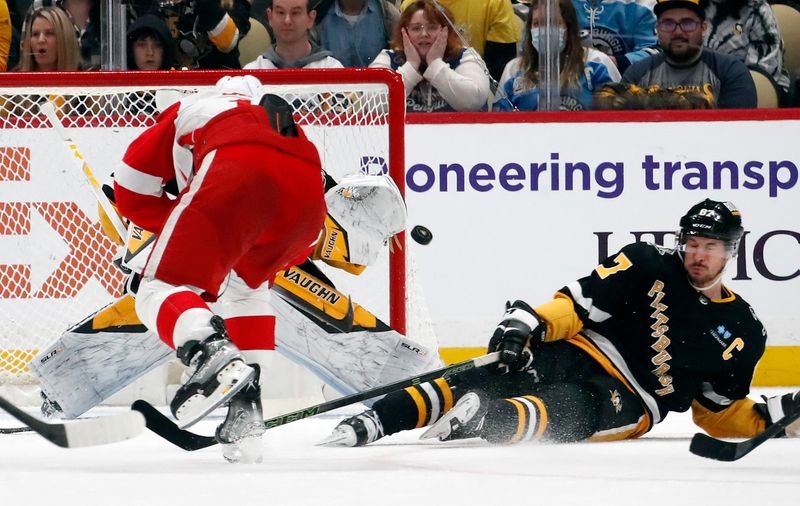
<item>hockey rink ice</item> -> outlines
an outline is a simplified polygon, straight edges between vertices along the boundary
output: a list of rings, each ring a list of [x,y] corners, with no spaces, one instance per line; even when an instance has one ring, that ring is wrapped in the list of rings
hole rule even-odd
[[[800,440],[770,440],[737,462],[727,463],[703,459],[688,453],[689,439],[696,430],[689,413],[671,414],[644,439],[622,442],[560,445],[532,444],[493,447],[477,439],[445,443],[417,440],[421,430],[398,434],[364,448],[327,448],[314,446],[342,417],[326,414],[268,430],[264,438],[265,458],[263,464],[234,465],[224,462],[217,446],[194,452],[183,451],[147,431],[133,440],[106,446],[80,449],[60,449],[34,433],[0,435],[0,505],[202,506],[361,505],[381,506],[470,505],[608,505],[612,506],[703,505],[800,505]],[[193,427],[192,431],[211,434],[222,413]],[[6,413],[0,413],[0,427],[20,425]],[[123,408],[98,408],[89,414],[102,416]],[[340,410],[355,413],[352,407]]]

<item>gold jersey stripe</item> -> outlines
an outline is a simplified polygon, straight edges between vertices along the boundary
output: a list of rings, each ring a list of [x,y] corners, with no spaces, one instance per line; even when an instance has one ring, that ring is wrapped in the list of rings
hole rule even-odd
[[[453,404],[453,397],[452,392],[449,385],[446,380],[442,378],[439,378],[433,381],[438,388],[442,394],[443,404],[441,412],[443,414],[447,412],[452,408]]]
[[[418,418],[416,428],[424,427],[427,416],[427,409],[423,398],[419,391],[416,387],[410,387],[406,388],[406,392],[410,395],[416,406],[418,411]]]

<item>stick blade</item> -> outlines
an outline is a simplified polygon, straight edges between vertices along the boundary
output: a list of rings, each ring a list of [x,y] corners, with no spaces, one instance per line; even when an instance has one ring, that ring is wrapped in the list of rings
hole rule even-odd
[[[149,430],[178,447],[187,451],[195,451],[217,444],[216,439],[213,437],[200,435],[181,429],[167,417],[149,403],[143,400],[137,400],[131,405],[131,409],[142,415],[146,426]]]
[[[141,434],[145,427],[145,419],[139,412],[131,411],[125,413],[89,419],[67,422],[63,423],[64,437],[64,445],[54,440],[53,442],[65,448],[75,448],[102,445],[129,440]]]
[[[696,433],[693,437],[690,444],[690,452],[696,455],[714,460],[730,462],[740,458],[748,452],[743,453],[739,451],[739,445],[743,443],[736,443],[719,440],[702,433]]]

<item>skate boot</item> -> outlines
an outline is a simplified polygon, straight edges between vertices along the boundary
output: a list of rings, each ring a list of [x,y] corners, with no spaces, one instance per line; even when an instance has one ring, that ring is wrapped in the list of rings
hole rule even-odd
[[[329,436],[318,444],[318,446],[343,446],[348,447],[363,446],[379,439],[384,436],[383,426],[377,414],[374,410],[368,410],[358,415],[344,420],[337,425]]]
[[[224,403],[253,380],[255,371],[245,363],[243,355],[228,337],[222,318],[215,316],[210,321],[216,332],[201,342],[189,341],[177,349],[177,355],[183,364],[193,368],[192,376],[178,389],[170,405],[170,409],[182,428],[190,427],[217,407]]]
[[[259,364],[250,364],[255,370],[255,379],[232,397],[228,406],[228,413],[222,424],[216,428],[215,438],[221,445],[223,456],[229,463],[261,463],[263,458],[262,436],[266,430],[263,418],[261,398],[261,391],[259,383]]]
[[[478,393],[471,391],[464,395],[451,410],[446,413],[435,423],[421,435],[419,439],[428,439],[437,438],[442,441],[479,437],[486,414],[485,402],[482,403]]]

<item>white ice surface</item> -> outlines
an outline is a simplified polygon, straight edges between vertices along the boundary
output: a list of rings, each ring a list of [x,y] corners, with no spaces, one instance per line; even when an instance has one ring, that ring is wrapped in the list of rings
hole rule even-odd
[[[672,414],[646,437],[636,441],[558,445],[533,444],[510,446],[490,446],[478,440],[444,443],[418,442],[419,430],[395,435],[365,448],[326,448],[314,446],[341,418],[324,415],[269,430],[264,438],[265,462],[259,465],[232,465],[224,462],[217,447],[186,453],[147,431],[133,440],[106,446],[72,450],[59,448],[34,434],[0,435],[0,505],[200,506],[363,505],[385,506],[390,505],[572,505],[655,506],[726,505],[771,506],[800,504],[800,440],[771,440],[734,464],[698,458],[688,452],[689,438],[695,431],[689,414]],[[192,430],[210,435],[219,418],[198,423]],[[0,426],[9,427],[19,424],[2,412]],[[101,408],[89,413],[98,417],[120,408]]]

